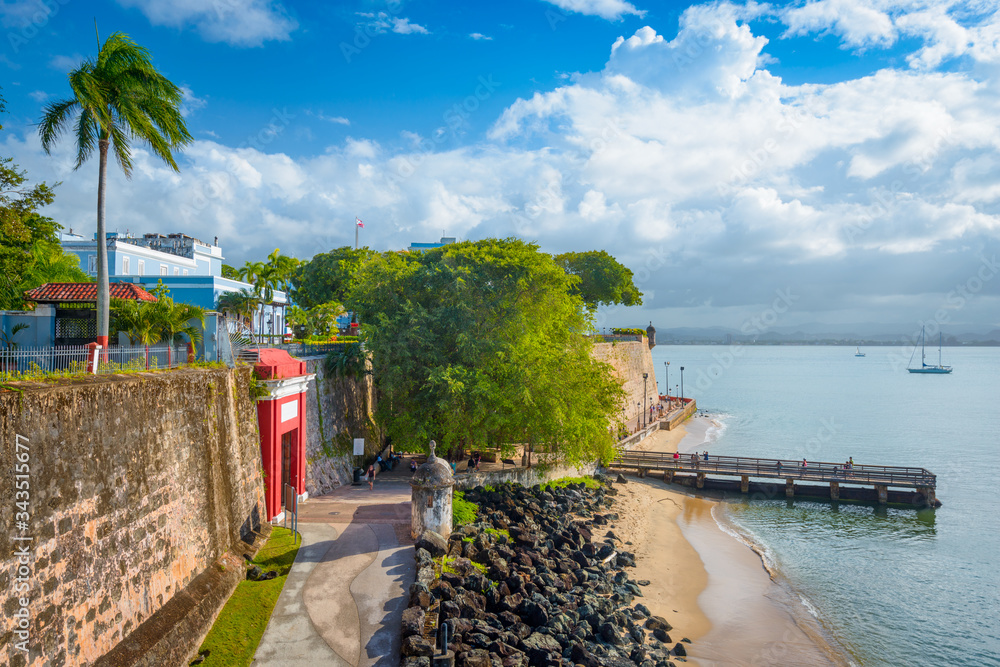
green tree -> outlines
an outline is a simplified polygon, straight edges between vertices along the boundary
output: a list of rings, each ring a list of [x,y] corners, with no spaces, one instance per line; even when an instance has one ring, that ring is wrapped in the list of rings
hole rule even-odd
[[[625,306],[642,305],[642,294],[634,284],[632,271],[621,264],[613,257],[605,251],[596,251],[563,253],[553,258],[568,274],[579,277],[579,282],[573,287],[573,291],[578,294],[589,309],[594,310],[600,305],[620,304]]]
[[[325,253],[316,254],[310,261],[300,263],[293,271],[291,280],[292,298],[303,308],[310,309],[322,304],[333,302],[348,304],[347,299],[360,267],[375,254],[367,248],[356,249],[344,246]]]
[[[231,265],[226,264],[222,264],[221,271],[224,278],[235,280],[239,280],[239,270]]]
[[[614,440],[608,428],[620,402],[621,390],[607,365],[594,361],[590,354],[590,341],[582,334],[590,328],[589,316],[578,296],[571,293],[575,280],[535,245],[516,240],[490,240],[454,244],[427,252],[408,254],[387,253],[374,257],[361,268],[351,299],[366,322],[365,342],[372,355],[373,373],[383,395],[376,416],[386,433],[399,443],[424,447],[432,437],[445,447],[492,446],[509,449],[516,443],[530,443],[558,458],[578,462],[611,457]]]
[[[113,33],[99,48],[96,59],[88,59],[68,74],[72,98],[48,104],[38,127],[43,149],[49,153],[62,133],[72,125],[77,152],[75,169],[79,169],[97,148],[99,159],[97,206],[97,288],[98,337],[108,337],[110,310],[106,239],[105,208],[108,157],[111,153],[128,179],[133,169],[131,140],[139,140],[175,171],[179,171],[172,152],[192,141],[180,111],[182,91],[153,67],[150,53],[122,33]]]
[[[228,316],[237,318],[245,324],[249,325],[257,306],[257,301],[255,295],[248,290],[245,289],[233,292],[228,292],[221,294],[218,298],[216,307],[218,311]]]

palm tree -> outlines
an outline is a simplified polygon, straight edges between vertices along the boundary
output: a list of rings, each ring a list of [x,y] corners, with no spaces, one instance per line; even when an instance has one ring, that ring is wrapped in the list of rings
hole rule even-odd
[[[96,59],[88,59],[68,75],[73,98],[48,104],[38,128],[43,149],[49,154],[60,135],[72,125],[77,151],[75,169],[80,168],[97,147],[99,158],[99,172],[97,206],[97,293],[98,342],[107,347],[110,305],[106,240],[105,208],[108,154],[112,153],[127,178],[131,178],[132,168],[131,141],[135,139],[146,144],[152,152],[173,169],[179,171],[172,150],[189,144],[192,140],[179,109],[182,98],[182,90],[154,69],[149,52],[123,33],[115,33],[101,44]]]
[[[183,303],[174,303],[170,297],[163,297],[160,301],[164,303],[164,311],[162,319],[161,335],[168,344],[168,366],[172,365],[172,346],[180,342],[180,335],[186,335],[192,344],[199,342],[203,339],[203,329],[205,325],[205,309],[194,305]],[[200,327],[192,323],[192,319],[201,323]]]

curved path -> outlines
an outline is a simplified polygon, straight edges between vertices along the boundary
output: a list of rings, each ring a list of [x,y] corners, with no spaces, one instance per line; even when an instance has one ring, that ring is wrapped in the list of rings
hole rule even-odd
[[[343,487],[330,494],[301,503],[299,525],[304,541],[252,662],[255,667],[325,665],[360,667],[395,667],[399,660],[399,627],[401,615],[406,606],[406,594],[416,574],[409,531],[410,517],[410,488],[405,480],[377,482],[374,492],[365,485]]]

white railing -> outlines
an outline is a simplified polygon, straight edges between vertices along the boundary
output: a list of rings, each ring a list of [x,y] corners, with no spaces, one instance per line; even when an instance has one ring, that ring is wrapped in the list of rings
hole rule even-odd
[[[0,349],[0,380],[6,381],[40,379],[48,375],[79,374],[94,372],[93,360],[96,359],[96,372],[102,374],[172,368],[188,364],[188,345],[160,345],[152,346],[114,346],[97,350],[96,356],[92,347],[86,345],[51,347],[19,347],[15,349]]]

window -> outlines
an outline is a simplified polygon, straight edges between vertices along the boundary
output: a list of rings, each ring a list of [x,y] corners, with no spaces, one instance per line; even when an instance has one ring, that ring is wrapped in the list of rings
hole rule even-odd
[[[122,275],[130,275],[130,257],[122,257]]]
[[[168,275],[168,269],[167,265],[163,264],[160,264],[160,276],[164,276]]]
[[[174,267],[173,270],[173,275],[178,276],[176,275],[180,275],[180,270],[178,267]]]
[[[92,274],[96,274],[97,270],[97,257],[94,255],[88,255],[88,272]]]
[[[185,276],[189,275],[189,271],[188,269],[184,269],[183,271],[183,275]]]
[[[145,271],[145,264],[144,260],[141,259],[137,261],[137,275],[144,275]]]

